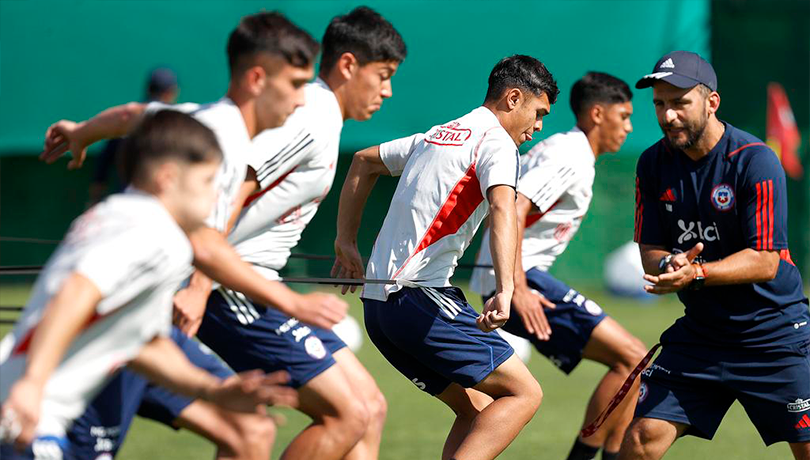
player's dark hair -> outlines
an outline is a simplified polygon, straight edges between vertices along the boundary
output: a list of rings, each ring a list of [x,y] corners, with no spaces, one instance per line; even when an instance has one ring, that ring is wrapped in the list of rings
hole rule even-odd
[[[319,47],[317,41],[308,33],[291,22],[283,14],[276,12],[263,12],[243,17],[237,27],[231,32],[227,46],[227,51],[231,76],[244,69],[257,54],[264,53],[283,58],[287,62],[296,67],[307,67],[315,61]]]
[[[572,86],[570,97],[570,105],[576,117],[578,117],[595,104],[608,104],[623,103],[631,101],[633,95],[630,88],[627,83],[620,79],[606,73],[592,71],[587,73]]]
[[[361,66],[373,62],[401,62],[406,58],[407,50],[405,43],[402,37],[392,24],[371,8],[361,5],[345,15],[335,17],[328,26],[322,40],[323,49],[321,63],[321,73],[330,70],[337,62],[341,55],[347,52],[355,56]]]
[[[542,62],[532,57],[525,55],[514,55],[502,59],[497,63],[491,72],[488,81],[488,87],[485,102],[494,101],[501,97],[506,90],[517,88],[523,91],[528,91],[537,96],[546,93],[550,104],[555,104],[559,90],[553,77]]]
[[[222,153],[214,133],[201,123],[190,116],[173,110],[162,110],[147,116],[122,144],[118,155],[120,174],[125,183],[141,183],[147,180],[151,165],[168,161],[175,161],[189,165],[223,160]]]

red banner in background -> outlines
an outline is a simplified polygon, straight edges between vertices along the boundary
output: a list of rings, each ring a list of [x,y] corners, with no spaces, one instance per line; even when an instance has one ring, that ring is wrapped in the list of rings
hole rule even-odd
[[[767,122],[766,133],[767,143],[776,153],[780,160],[787,175],[793,179],[799,180],[803,174],[803,169],[799,156],[800,136],[787,95],[780,84],[772,82],[768,85],[767,94],[768,99],[767,108]]]

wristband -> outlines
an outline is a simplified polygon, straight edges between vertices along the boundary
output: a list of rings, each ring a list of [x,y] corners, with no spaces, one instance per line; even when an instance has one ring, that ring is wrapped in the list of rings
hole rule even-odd
[[[699,290],[704,286],[707,274],[707,271],[703,265],[695,263],[692,263],[695,270],[695,275],[692,281],[688,286],[688,290]]]

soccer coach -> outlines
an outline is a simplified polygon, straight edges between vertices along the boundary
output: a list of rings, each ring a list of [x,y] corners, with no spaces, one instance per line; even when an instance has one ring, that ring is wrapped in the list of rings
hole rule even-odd
[[[766,445],[787,441],[796,459],[810,459],[810,317],[800,273],[791,260],[788,248],[786,176],[774,152],[758,139],[717,118],[720,101],[713,66],[693,52],[675,51],[660,58],[652,72],[637,81],[636,88],[652,87],[655,110],[664,137],[643,153],[637,164],[635,238],[640,245],[648,292],[663,294],[676,292],[686,313],[661,335],[662,354],[643,374],[636,414],[622,444],[620,459],[660,459],[677,438],[686,434],[711,439],[732,402],[739,400]]]

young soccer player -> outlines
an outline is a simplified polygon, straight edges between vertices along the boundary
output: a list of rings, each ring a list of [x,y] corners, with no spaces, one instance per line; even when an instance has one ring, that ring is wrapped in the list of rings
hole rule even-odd
[[[554,135],[532,148],[521,160],[521,176],[517,191],[518,254],[512,302],[513,315],[502,329],[531,341],[537,350],[568,375],[584,357],[604,364],[610,368],[593,393],[586,410],[585,424],[596,418],[646,352],[643,344],[602,311],[598,305],[550,275],[548,271],[579,228],[591,202],[596,158],[604,154],[618,151],[631,131],[632,94],[626,82],[605,73],[589,72],[574,84],[571,91],[570,104],[578,122],[571,131]],[[631,420],[634,404],[630,398],[596,434],[586,440],[577,438],[567,460],[593,460],[601,447],[603,460],[616,459],[625,429]],[[485,303],[495,290],[495,275],[492,269],[477,268],[473,271],[471,288],[482,295]],[[492,265],[492,258],[488,246],[489,234],[487,230],[476,264]]]
[[[0,401],[2,405],[0,432],[3,441],[14,442],[21,448],[32,444],[22,458],[51,458],[72,457],[65,436],[67,428],[115,371],[125,365],[174,390],[236,410],[254,411],[257,404],[275,402],[293,403],[296,398],[290,390],[276,386],[286,378],[283,374],[266,378],[261,372],[247,373],[222,381],[191,364],[169,338],[172,298],[187,273],[193,254],[187,235],[202,225],[217,198],[213,182],[223,157],[213,133],[198,122],[182,113],[163,111],[145,119],[123,146],[123,170],[132,185],[125,193],[113,196],[78,217],[38,278],[31,297],[15,328],[0,343]],[[0,456],[11,459],[16,456],[9,444],[2,445]]]
[[[559,93],[553,78],[541,62],[529,56],[517,55],[502,59],[492,70],[484,104],[462,117],[418,134],[359,151],[355,156],[340,197],[334,276],[362,278],[362,261],[355,241],[364,205],[379,174],[401,176],[394,197],[373,249],[365,277],[396,281],[389,285],[366,284],[361,296],[365,307],[365,321],[369,336],[387,360],[420,389],[439,398],[457,414],[443,450],[442,459],[492,459],[506,448],[535,413],[543,396],[539,385],[510,347],[494,330],[508,321],[513,285],[516,246],[515,193],[518,177],[518,146],[532,138]],[[455,266],[488,211],[492,214],[492,248],[497,290],[480,317],[467,302],[460,290],[449,284]]]
[[[227,243],[222,234],[243,200],[237,197],[245,177],[245,162],[251,153],[251,139],[257,132],[280,125],[294,109],[303,104],[303,86],[310,77],[318,44],[305,32],[277,13],[267,12],[245,17],[230,35],[227,48],[231,73],[231,83],[226,97],[212,104],[169,106],[161,104],[130,104],[110,109],[83,123],[59,122],[48,130],[44,159],[51,162],[69,148],[74,152],[73,166],[80,166],[87,145],[100,138],[115,137],[127,133],[144,113],[164,108],[188,112],[214,130],[223,148],[224,162],[218,176],[219,196],[215,210],[207,221],[208,227],[197,230],[190,236],[195,248],[195,265],[231,287],[240,287],[252,297],[290,313],[297,313],[302,320],[328,328],[340,319],[346,310],[346,304],[333,297],[320,294],[298,295],[278,282],[269,282],[244,263]],[[124,373],[103,392],[85,417],[80,420],[70,434],[74,443],[94,452],[102,445],[105,452],[114,455],[123,441],[123,435],[137,410],[143,415],[172,427],[190,429],[213,441],[218,447],[218,455],[230,458],[267,458],[271,447],[274,428],[262,416],[257,421],[246,415],[227,414],[201,401],[170,393],[131,374]],[[219,374],[222,366],[199,350],[195,342],[185,340],[174,334],[197,365]],[[187,314],[186,289],[175,297],[175,321],[191,335],[197,329]],[[191,285],[200,284],[210,286],[210,280],[197,271],[192,277]]]
[[[323,51],[319,78],[306,87],[306,105],[296,110],[282,128],[261,133],[254,141],[255,151],[248,164],[257,171],[257,187],[229,238],[243,259],[250,262],[259,273],[272,280],[279,280],[277,271],[284,267],[290,254],[333,183],[342,127],[345,119],[365,120],[370,118],[392,94],[391,78],[406,55],[406,48],[401,36],[388,21],[370,8],[360,7],[331,21],[322,40]],[[285,458],[318,458],[377,459],[386,412],[386,402],[374,379],[341,340],[330,330],[299,324],[298,319],[265,306],[238,292],[219,287],[208,299],[210,291],[199,291],[200,310],[209,302],[198,337],[237,370],[258,367],[265,370],[285,369],[290,373],[292,385],[300,390],[302,411],[314,420],[291,443],[283,454]]]

